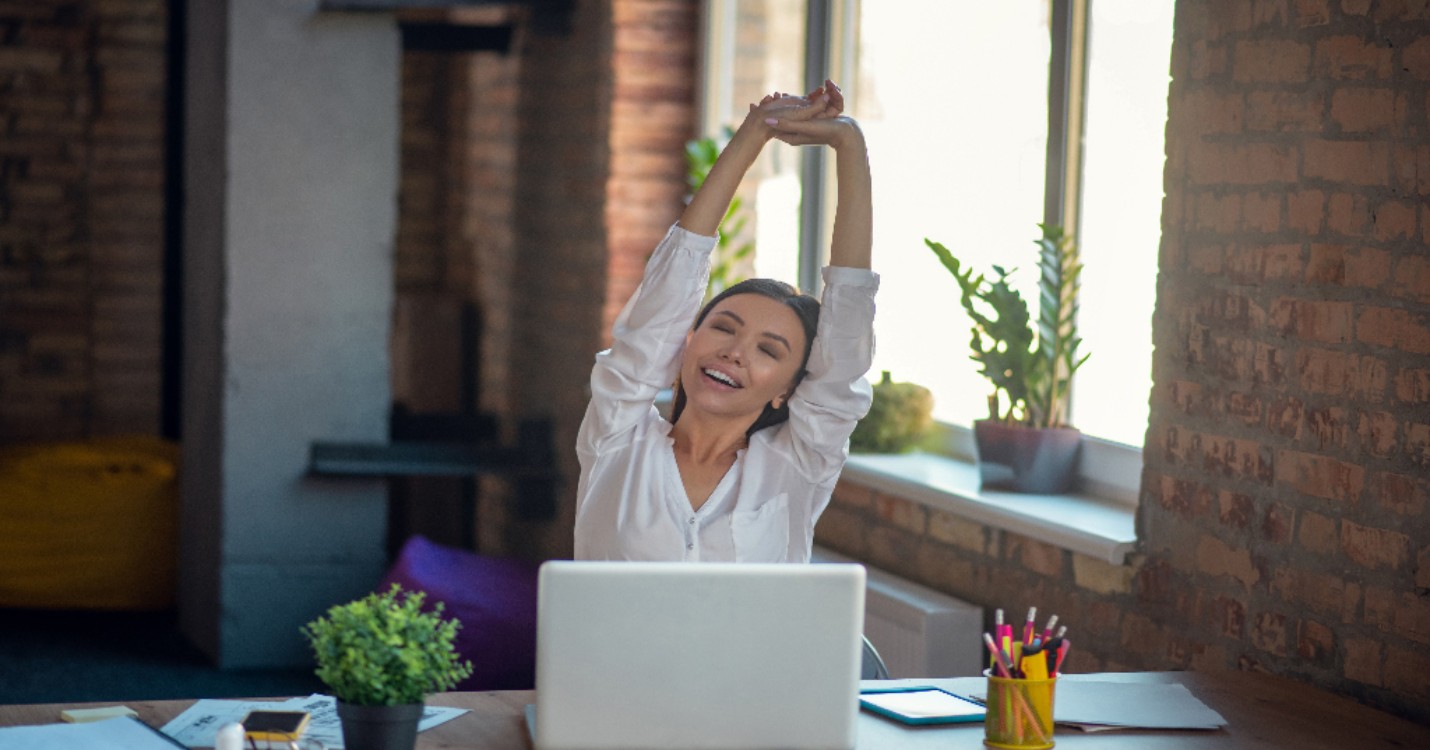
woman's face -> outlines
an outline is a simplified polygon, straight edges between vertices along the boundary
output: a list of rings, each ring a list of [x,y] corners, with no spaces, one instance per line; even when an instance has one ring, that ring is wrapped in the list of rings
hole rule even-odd
[[[795,377],[803,365],[805,334],[798,316],[782,302],[758,294],[742,293],[723,299],[688,336],[681,366],[681,382],[686,395],[686,407],[720,417],[756,419],[767,404],[782,405],[793,388]]]

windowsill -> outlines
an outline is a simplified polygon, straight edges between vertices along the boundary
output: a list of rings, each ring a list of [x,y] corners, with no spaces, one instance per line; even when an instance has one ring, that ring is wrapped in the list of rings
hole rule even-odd
[[[903,497],[975,522],[1019,534],[1115,564],[1122,564],[1136,543],[1135,507],[1112,497],[1101,497],[1083,493],[1068,495],[1041,495],[981,490],[977,467],[969,462],[927,453],[896,454],[851,454],[842,474],[845,479],[883,492]]]

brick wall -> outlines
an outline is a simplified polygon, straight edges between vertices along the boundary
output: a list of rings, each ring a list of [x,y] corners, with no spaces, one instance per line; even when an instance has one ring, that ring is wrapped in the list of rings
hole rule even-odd
[[[515,177],[511,191],[509,306],[509,382],[501,395],[513,416],[551,418],[558,461],[558,516],[554,522],[529,522],[510,516],[506,500],[484,494],[479,512],[481,549],[540,558],[571,555],[577,468],[572,444],[589,396],[587,384],[594,355],[604,345],[615,314],[637,282],[646,257],[679,211],[684,188],[683,143],[694,129],[694,55],[699,4],[682,0],[592,0],[573,3],[570,24],[532,23],[522,35],[517,56]]]
[[[1077,628],[1073,669],[1259,669],[1300,679],[1424,721],[1430,721],[1430,362],[1430,199],[1430,15],[1423,3],[1358,1],[1182,2],[1176,12],[1160,277],[1155,325],[1154,385],[1138,522],[1140,551],[1118,567],[843,482],[818,532],[820,542],[987,607],[1047,606]]]
[[[1167,176],[1151,426],[1148,433],[1140,526],[1151,565],[1169,585],[1164,595],[1139,594],[1164,633],[1194,645],[1209,663],[1288,674],[1430,720],[1430,511],[1427,503],[1430,432],[1430,288],[1425,247],[1430,238],[1430,14],[1420,2],[1178,3]]]
[[[607,269],[606,302],[602,320],[602,341],[608,344],[613,321],[640,281],[646,259],[683,208],[682,197],[687,193],[684,143],[693,136],[696,119],[696,44],[699,20],[697,3],[658,0],[613,2],[613,93],[610,140],[611,151],[606,218],[610,254]]]
[[[157,433],[160,422],[166,4],[161,0],[82,0],[44,3],[8,0],[0,3],[0,231],[0,440],[67,439],[117,432]]]
[[[1136,579],[1147,573],[1138,554],[1125,565],[1117,565],[997,528],[985,526],[906,498],[878,492],[846,479],[841,481],[828,508],[816,527],[816,543],[983,607],[991,625],[992,609],[1003,608],[1010,618],[1022,618],[1030,607],[1039,607],[1041,625],[1049,614],[1058,614],[1061,622],[1068,625],[1076,647],[1069,652],[1067,671],[1080,672],[1152,668],[1142,652],[1158,645],[1142,640],[1156,626],[1137,613]],[[1160,583],[1153,580],[1142,582],[1141,588]]]

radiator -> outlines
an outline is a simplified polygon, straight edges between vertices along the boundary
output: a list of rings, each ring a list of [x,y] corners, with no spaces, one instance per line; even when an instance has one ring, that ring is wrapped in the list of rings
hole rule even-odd
[[[892,678],[952,677],[979,675],[984,666],[982,635],[983,613],[981,608],[866,564],[867,574],[865,635],[880,654]],[[815,546],[812,557],[813,562],[859,562]]]

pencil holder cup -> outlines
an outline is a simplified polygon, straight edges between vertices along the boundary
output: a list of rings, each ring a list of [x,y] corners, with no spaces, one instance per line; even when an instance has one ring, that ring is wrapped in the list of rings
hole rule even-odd
[[[1057,678],[1039,679],[1015,679],[996,676],[986,669],[987,685],[984,744],[990,747],[1012,750],[1041,750],[1053,747],[1053,705]]]

